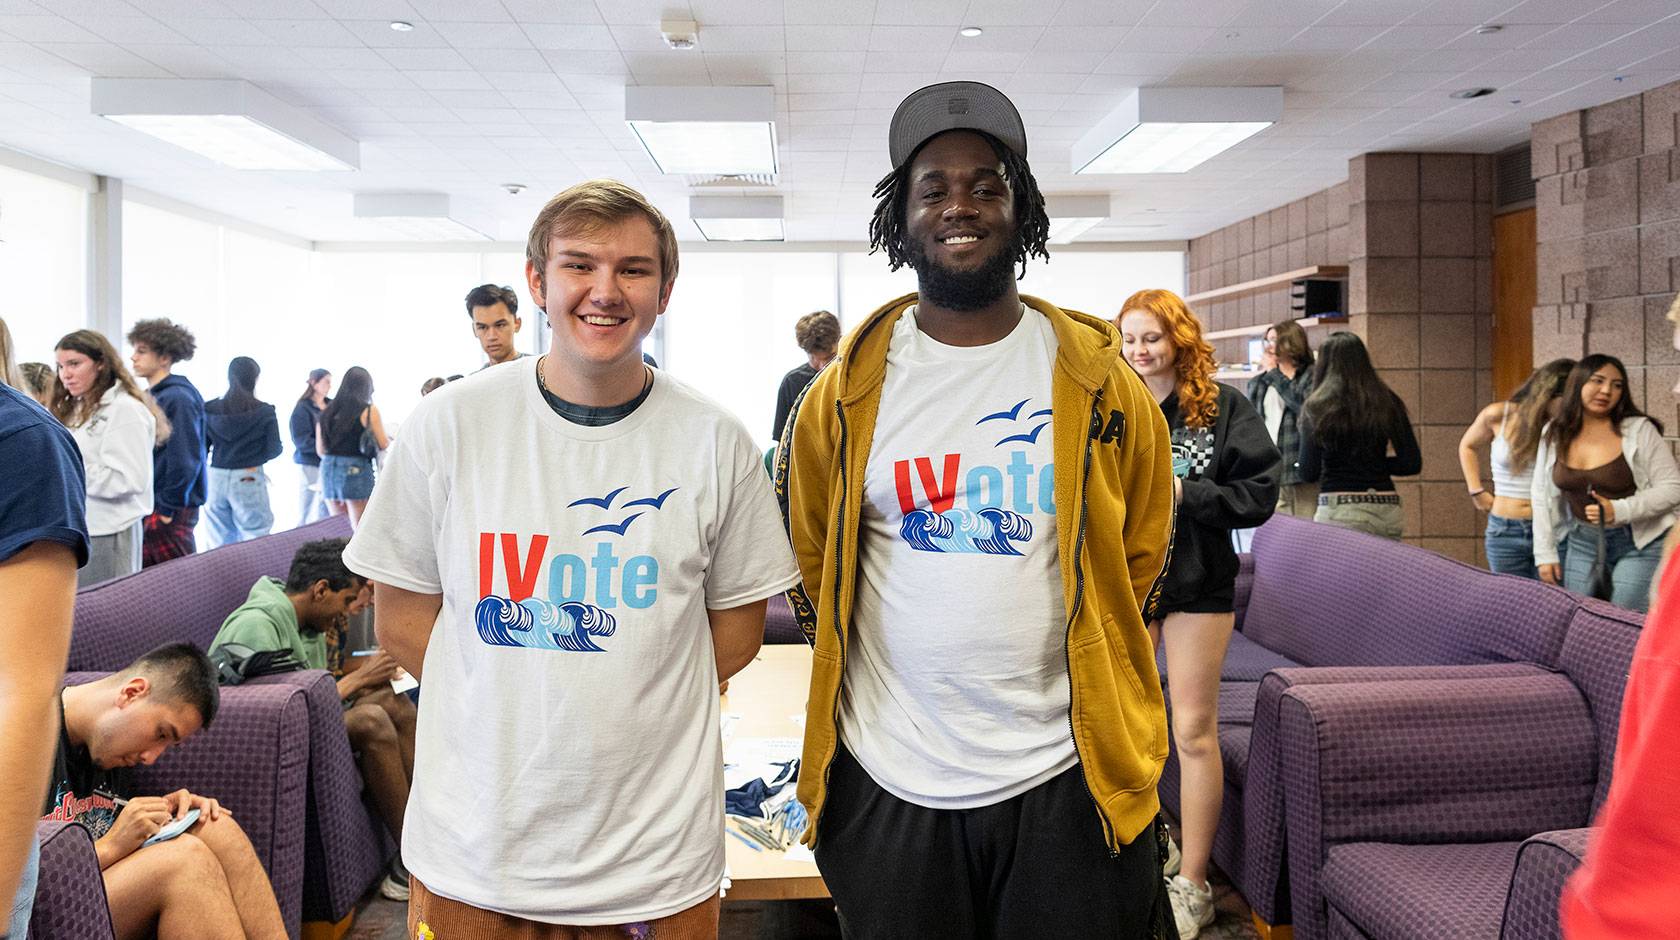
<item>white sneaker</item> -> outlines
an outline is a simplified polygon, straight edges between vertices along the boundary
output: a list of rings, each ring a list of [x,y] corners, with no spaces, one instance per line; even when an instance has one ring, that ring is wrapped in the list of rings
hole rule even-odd
[[[385,899],[396,902],[405,902],[409,900],[411,891],[409,886],[399,881],[395,875],[388,874],[380,884],[379,893]]]
[[[1216,919],[1211,887],[1206,884],[1199,886],[1179,875],[1173,875],[1168,886],[1170,900],[1178,933],[1180,940],[1194,940],[1202,928],[1212,923]]]
[[[1163,865],[1163,872],[1166,877],[1171,878],[1179,873],[1182,859],[1180,849],[1170,836],[1167,839],[1167,856]]]

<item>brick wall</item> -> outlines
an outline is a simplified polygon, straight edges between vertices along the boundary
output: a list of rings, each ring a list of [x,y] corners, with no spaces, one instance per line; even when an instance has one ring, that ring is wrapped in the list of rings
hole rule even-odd
[[[1466,496],[1456,457],[1457,441],[1481,405],[1491,400],[1491,238],[1492,162],[1489,156],[1464,154],[1369,154],[1351,160],[1347,182],[1190,241],[1189,288],[1191,294],[1315,264],[1348,264],[1348,325],[1312,328],[1308,335],[1315,348],[1332,329],[1350,329],[1364,338],[1383,377],[1406,402],[1425,455],[1423,474],[1396,482],[1407,510],[1406,540],[1472,563],[1482,563],[1482,519]],[[1284,288],[1197,307],[1209,330],[1274,322],[1289,316],[1289,291]],[[1245,338],[1215,343],[1221,362],[1246,360]]]
[[[1532,132],[1532,169],[1536,182],[1538,259],[1536,305],[1534,312],[1534,362],[1594,352],[1616,355],[1627,365],[1632,399],[1663,422],[1671,438],[1680,424],[1672,389],[1680,375],[1680,356],[1671,345],[1672,327],[1664,318],[1680,280],[1680,82],[1644,93],[1537,123]]]
[[[1375,153],[1358,157],[1349,162],[1349,329],[1363,336],[1381,376],[1405,401],[1424,456],[1421,475],[1395,481],[1406,509],[1406,540],[1473,564],[1484,563],[1481,534],[1485,521],[1467,497],[1457,458],[1457,442],[1483,405],[1492,400],[1492,157],[1468,154]]]
[[[1314,265],[1348,263],[1348,187],[1345,182],[1190,241],[1187,263],[1190,294]],[[1286,286],[1238,298],[1196,305],[1196,311],[1209,331],[1276,322],[1290,315],[1290,292]],[[1247,339],[1229,339],[1214,343],[1220,362],[1247,362]],[[1315,330],[1311,340],[1316,344],[1328,330]]]

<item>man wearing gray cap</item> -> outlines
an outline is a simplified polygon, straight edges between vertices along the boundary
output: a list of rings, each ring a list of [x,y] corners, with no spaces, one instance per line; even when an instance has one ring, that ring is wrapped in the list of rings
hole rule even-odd
[[[925,87],[904,100],[892,119],[889,148],[894,168],[877,186],[871,245],[918,274],[918,292],[884,305],[855,329],[797,404],[778,448],[777,486],[804,581],[789,600],[815,650],[799,794],[813,821],[806,833],[848,936],[1012,937],[1068,935],[1137,938],[1172,936],[1155,787],[1167,751],[1165,709],[1143,613],[1154,601],[1171,542],[1174,490],[1167,427],[1152,397],[1119,356],[1119,340],[1108,323],[1016,292],[1029,256],[1045,257],[1048,220],[1028,165],[1025,129],[1012,102],[986,84],[954,82]]]

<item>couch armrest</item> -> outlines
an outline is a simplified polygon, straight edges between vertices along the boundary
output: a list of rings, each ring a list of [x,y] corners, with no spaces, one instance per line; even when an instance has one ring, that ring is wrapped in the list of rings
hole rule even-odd
[[[28,931],[30,936],[43,938],[72,937],[78,940],[114,940],[114,931],[92,838],[86,829],[73,823],[43,822],[36,824],[41,853],[39,879]]]
[[[1346,842],[1437,843],[1521,840],[1534,832],[1578,826],[1587,822],[1596,775],[1595,733],[1587,707],[1577,688],[1560,674],[1466,679],[1441,679],[1296,686],[1284,692],[1279,711],[1292,919],[1303,938],[1324,937],[1325,908],[1318,877],[1329,846]]]
[[[1537,834],[1526,840],[1519,851],[1507,900],[1501,934],[1502,940],[1558,940],[1561,936],[1559,912],[1562,891],[1566,882],[1585,859],[1591,828],[1577,828]]]
[[[290,684],[247,684],[222,688],[220,710],[212,726],[166,752],[154,766],[136,768],[134,780],[137,793],[161,795],[182,788],[217,800],[227,807],[248,837],[268,873],[289,931],[296,937],[301,924],[304,854],[304,822],[308,789],[309,718],[304,689]]]
[[[1471,679],[1549,675],[1547,671],[1533,664],[1503,663],[1493,664],[1433,666],[1309,667],[1274,669],[1263,677],[1257,690],[1243,800],[1244,850],[1241,873],[1232,873],[1244,897],[1255,913],[1269,924],[1289,923],[1291,918],[1285,863],[1286,828],[1282,753],[1278,731],[1278,715],[1285,692],[1299,685],[1322,685],[1422,679]]]

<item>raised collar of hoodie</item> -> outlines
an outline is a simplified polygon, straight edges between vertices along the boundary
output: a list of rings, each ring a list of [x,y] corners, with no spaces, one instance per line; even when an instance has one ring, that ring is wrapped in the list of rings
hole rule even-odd
[[[1119,357],[1119,343],[1112,325],[1096,317],[1059,307],[1036,297],[1022,294],[1021,299],[1027,309],[1049,319],[1058,342],[1056,364],[1086,392],[1093,393],[1102,386]],[[917,302],[918,294],[910,293],[888,303],[875,311],[855,330],[843,340],[835,365],[840,368],[840,401],[850,405],[873,392],[884,383],[887,353],[894,326],[905,311]]]

